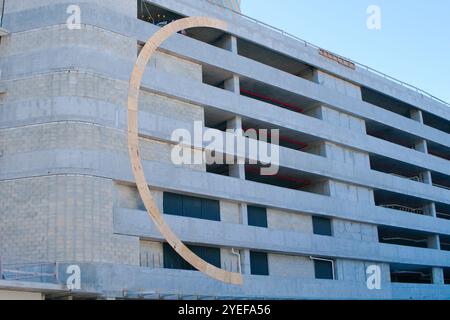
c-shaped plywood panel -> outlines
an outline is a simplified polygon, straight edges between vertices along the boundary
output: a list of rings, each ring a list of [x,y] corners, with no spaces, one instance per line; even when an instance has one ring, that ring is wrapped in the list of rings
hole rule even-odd
[[[147,65],[152,56],[160,45],[171,36],[183,30],[199,27],[207,27],[227,31],[228,27],[226,23],[220,20],[203,17],[190,17],[175,21],[167,25],[154,34],[147,42],[141,52],[136,62],[130,79],[128,95],[128,146],[132,169],[140,195],[144,203],[149,215],[163,236],[178,254],[195,268],[214,279],[227,283],[237,285],[243,285],[243,280],[242,275],[238,273],[227,272],[208,263],[195,254],[182,242],[165,221],[151,194],[143,168],[142,161],[140,155],[138,125],[138,101],[141,83]]]

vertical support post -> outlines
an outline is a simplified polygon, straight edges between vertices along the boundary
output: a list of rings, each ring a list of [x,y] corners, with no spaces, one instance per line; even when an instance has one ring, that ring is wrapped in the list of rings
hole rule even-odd
[[[433,284],[440,285],[444,285],[444,277],[443,268],[432,268],[432,280]],[[433,235],[428,238],[428,248],[437,250],[441,250],[440,241],[440,235]],[[415,148],[418,151],[428,154],[428,144],[426,140],[421,140],[416,143]],[[414,110],[409,113],[412,119],[419,122],[423,124],[424,122],[423,118],[423,114],[421,110]],[[425,171],[421,173],[421,178],[423,183],[431,185],[433,184],[431,172],[429,171]],[[437,216],[435,203],[431,202],[430,204],[425,207],[426,214],[436,218]]]

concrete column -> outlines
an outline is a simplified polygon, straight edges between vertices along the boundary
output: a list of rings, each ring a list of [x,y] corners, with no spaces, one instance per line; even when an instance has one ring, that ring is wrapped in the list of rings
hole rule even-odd
[[[232,52],[236,54],[238,53],[237,39],[235,36],[229,35],[224,35],[223,37],[218,40],[215,44],[219,47]]]
[[[435,218],[437,217],[437,213],[435,203],[430,203],[430,204],[425,206],[425,214],[429,216],[431,216]]]
[[[225,81],[224,86],[225,90],[227,90],[233,92],[237,94],[240,94],[240,87],[239,76],[235,75],[233,75],[233,77]]]
[[[412,119],[421,123],[423,123],[423,115],[422,111],[417,109],[418,110],[412,110],[410,111],[410,115],[411,119]]]
[[[444,285],[444,274],[442,268],[432,268],[432,278],[433,284],[440,285]],[[428,248],[433,249],[440,250],[440,235],[433,235],[428,238]],[[423,124],[423,114],[421,110],[413,110],[409,113],[412,119],[419,122]],[[416,143],[415,148],[417,150],[428,154],[428,145],[426,140],[422,140]],[[423,183],[431,185],[433,184],[432,180],[431,171],[426,171],[421,173],[421,178]],[[433,217],[437,218],[435,203],[431,203],[425,207],[425,213]]]
[[[417,109],[418,110],[412,110],[410,111],[410,115],[411,119],[412,119],[423,124],[424,123],[423,119],[423,115],[422,111]],[[427,141],[425,140],[420,140],[422,141],[418,141],[415,145],[415,148],[416,150],[421,152],[428,153]]]
[[[432,276],[433,284],[440,285],[444,285],[445,282],[444,277],[444,273],[442,268],[433,268],[432,271]]]
[[[440,249],[440,239],[438,235],[433,235],[428,238],[428,248],[433,249],[441,250]]]
[[[420,152],[422,152],[428,154],[428,148],[427,141],[425,140],[421,140],[417,142],[416,142],[414,146],[414,149]]]
[[[234,164],[229,166],[229,173],[230,177],[233,177],[245,180],[245,165],[243,164]],[[227,129],[236,130],[242,130],[242,118],[240,117],[234,117],[227,122]]]
[[[439,285],[443,285],[444,283],[444,273],[442,268],[432,268],[432,280],[433,284]],[[433,235],[428,238],[428,246],[431,250],[432,249],[440,250],[440,239],[439,235]]]
[[[242,274],[251,274],[250,250],[246,249],[240,250],[241,256],[241,266]],[[245,165],[241,164],[230,165],[229,172],[229,176],[245,180]],[[232,78],[225,81],[225,89],[233,92],[240,95],[239,77],[235,74]],[[241,117],[236,116],[227,122],[227,129],[238,130],[242,130],[243,128],[242,121]],[[240,223],[244,225],[248,225],[247,204],[241,203],[239,205],[239,209]]]
[[[242,251],[241,249],[241,266],[242,274],[245,274],[250,275],[251,273],[250,252],[251,251],[247,249],[243,249]],[[247,204],[241,204],[239,205],[240,215],[240,220],[241,224],[246,225],[248,225]]]
[[[421,177],[420,177],[425,184],[430,184],[431,186],[432,182],[432,179],[431,172],[429,171],[425,171],[421,173]]]

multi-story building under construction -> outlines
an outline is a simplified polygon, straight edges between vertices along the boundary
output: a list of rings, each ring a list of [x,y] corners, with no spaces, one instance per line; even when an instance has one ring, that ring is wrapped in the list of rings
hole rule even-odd
[[[447,299],[450,295],[450,106],[427,93],[240,14],[238,1],[180,0],[3,0],[0,54],[0,298],[232,299]],[[221,19],[229,24],[228,32],[207,28],[193,28],[173,36],[160,47],[148,65],[139,100],[139,126],[141,155],[152,193],[172,230],[201,258],[224,270],[243,274],[243,286],[222,283],[194,270],[165,241],[146,212],[132,173],[127,144],[127,91],[133,65],[146,40],[164,25],[181,18],[199,16]],[[223,132],[229,129],[279,129],[279,172],[271,176],[260,176],[258,164],[175,165],[172,160],[173,132],[181,128],[192,132],[195,121],[208,128]],[[79,271],[81,287],[68,288],[66,284],[73,270]],[[378,277],[368,285],[372,272]]]

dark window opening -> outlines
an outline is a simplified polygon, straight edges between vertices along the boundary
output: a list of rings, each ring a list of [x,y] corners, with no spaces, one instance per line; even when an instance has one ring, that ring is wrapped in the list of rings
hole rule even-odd
[[[313,219],[313,230],[314,234],[319,235],[328,236],[332,236],[332,224],[331,219],[320,217],[315,216],[311,219]]]
[[[396,283],[400,283],[423,284],[432,284],[432,272],[431,268],[427,267],[419,267],[407,265],[391,265],[390,268],[391,282]]]
[[[315,259],[314,262],[315,273],[315,277],[316,279],[329,280],[334,280],[334,262],[330,261]]]
[[[421,248],[428,248],[429,240],[430,235],[416,231],[407,230],[396,228],[379,226],[378,229],[379,242],[382,243]]]
[[[207,172],[210,173],[225,176],[231,176],[230,173],[231,167],[228,165],[213,164],[211,165],[207,165]]]
[[[376,171],[381,172],[395,176],[412,181],[424,183],[424,179],[422,175],[425,169],[406,163],[393,159],[378,155],[373,155],[373,153],[370,157],[370,165],[371,169]]]
[[[215,221],[220,221],[220,205],[219,201],[176,194],[167,192],[165,192],[164,195],[163,205],[164,209],[164,214],[188,217],[193,218]]]
[[[447,133],[450,134],[450,121],[448,120],[426,112],[422,111],[424,123],[426,125],[434,128]]]
[[[169,10],[152,4],[144,0],[138,0],[138,6],[137,4],[138,12],[138,18],[143,21],[145,21],[158,26],[162,27],[173,21],[178,20],[185,17],[181,15]]]
[[[450,285],[450,268],[444,268],[444,281],[445,285]]]
[[[257,252],[250,251],[250,255],[251,269],[251,275],[269,276],[268,256],[267,253]]]
[[[361,87],[362,99],[366,102],[384,109],[395,113],[403,116],[409,118],[411,117],[411,111],[416,110],[416,108],[406,103],[394,98],[384,94],[371,89],[365,87]]]
[[[378,122],[372,121],[366,121],[366,133],[371,136],[389,142],[405,147],[405,148],[419,150],[416,146],[420,140],[420,139],[408,133],[393,127]]]
[[[245,57],[280,70],[307,80],[313,81],[314,79],[315,68],[314,67],[303,62],[278,52],[252,42],[241,39],[238,39],[238,54]]]
[[[438,203],[436,203],[436,211],[437,217],[441,219],[450,220],[450,205]]]
[[[245,165],[246,179],[245,180],[274,186],[289,189],[323,195],[329,195],[326,187],[325,186],[325,180],[320,176],[283,167],[279,168],[278,172],[274,175],[264,175],[261,170],[263,168],[268,168],[268,166],[264,166],[261,164],[257,165]]]
[[[450,177],[447,176],[439,173],[432,172],[432,181],[434,186],[440,188],[450,190]]]
[[[291,111],[297,113],[308,115],[307,111],[317,106],[317,101],[307,97],[288,90],[281,89],[266,83],[242,76],[240,79],[240,92],[242,96],[268,104],[269,105],[261,105],[262,108],[267,108],[270,113],[270,105]]]
[[[197,270],[183,259],[169,244],[165,243],[163,246],[163,256],[164,268],[168,269],[187,270]],[[207,262],[221,269],[221,262],[220,249],[216,248],[197,246],[188,246],[189,250],[190,249],[201,258]]]
[[[252,206],[247,206],[248,220],[248,225],[251,226],[266,228],[268,227],[267,213],[267,209],[262,207]]]
[[[441,250],[446,251],[450,251],[450,236],[442,236],[441,234],[440,239],[440,244]]]
[[[428,141],[428,145],[427,143],[428,149],[428,153],[433,156],[447,160],[450,160],[450,148],[447,147],[434,142]]]
[[[424,215],[431,215],[430,208],[430,203],[426,200],[398,193],[382,190],[375,190],[374,193],[375,204],[380,207],[393,210],[405,212],[413,214]]]

